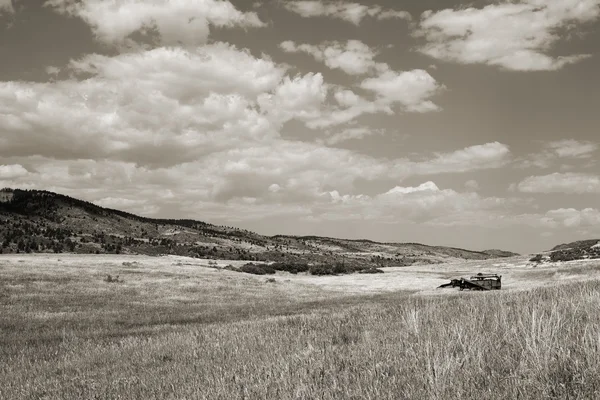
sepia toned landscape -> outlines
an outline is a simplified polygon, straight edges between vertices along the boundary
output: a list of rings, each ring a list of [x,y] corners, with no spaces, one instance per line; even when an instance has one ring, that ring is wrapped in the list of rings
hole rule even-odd
[[[0,400],[600,400],[600,0],[59,0],[0,0]]]

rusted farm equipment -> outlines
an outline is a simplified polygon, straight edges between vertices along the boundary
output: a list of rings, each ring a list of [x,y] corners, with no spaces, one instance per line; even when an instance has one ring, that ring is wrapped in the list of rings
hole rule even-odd
[[[438,288],[451,288],[457,287],[461,290],[477,290],[481,291],[494,290],[501,290],[501,276],[496,274],[486,274],[478,273],[478,274],[467,279],[466,278],[452,279],[450,283],[444,284],[439,286]]]

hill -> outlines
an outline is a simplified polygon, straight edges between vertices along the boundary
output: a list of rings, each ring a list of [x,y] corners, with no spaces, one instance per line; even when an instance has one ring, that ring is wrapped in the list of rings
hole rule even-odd
[[[485,250],[482,252],[496,258],[505,258],[510,257],[519,256],[520,254],[508,251],[501,250],[497,249],[488,249],[490,250]]]
[[[219,226],[195,220],[153,219],[103,207],[67,196],[47,191],[2,189],[0,193],[0,249],[3,253],[32,252],[67,252],[87,254],[113,253],[158,255],[168,254],[217,259],[282,262],[287,263],[322,263],[369,266],[403,266],[422,263],[439,263],[464,259],[477,260],[509,256],[515,254],[496,250],[484,252],[414,243],[380,243],[368,240],[351,240],[312,236],[265,236],[246,230],[225,226]]]
[[[566,261],[588,259],[600,259],[600,239],[592,239],[590,240],[583,240],[559,245],[554,247],[551,251],[549,257],[551,261]]]

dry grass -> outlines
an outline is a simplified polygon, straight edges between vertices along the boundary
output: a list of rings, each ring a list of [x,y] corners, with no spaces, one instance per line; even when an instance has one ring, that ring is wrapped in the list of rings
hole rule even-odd
[[[600,399],[600,280],[533,289],[483,293],[444,292],[445,296],[416,296],[401,292],[372,295],[351,295],[287,279],[287,275],[276,275],[274,284],[265,282],[264,278],[190,265],[181,260],[121,257],[88,259],[65,257],[60,261],[35,257],[0,258],[0,399],[434,399],[567,399]],[[557,279],[557,273],[568,274],[569,267],[563,265],[544,278],[546,284]],[[106,274],[119,275],[123,282],[109,283],[103,280]],[[576,265],[575,276],[598,268]],[[544,275],[542,268],[523,272]],[[361,275],[361,279],[381,279]]]

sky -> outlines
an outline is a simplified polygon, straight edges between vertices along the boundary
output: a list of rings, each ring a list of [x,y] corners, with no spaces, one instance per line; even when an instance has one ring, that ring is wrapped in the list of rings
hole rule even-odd
[[[453,1],[449,0],[275,1],[226,0],[0,0],[0,187],[49,190],[149,217],[188,218],[253,230],[263,234],[317,235],[389,242],[417,242],[478,250],[497,248],[525,253],[547,250],[558,244],[586,238],[600,238],[600,0]]]

